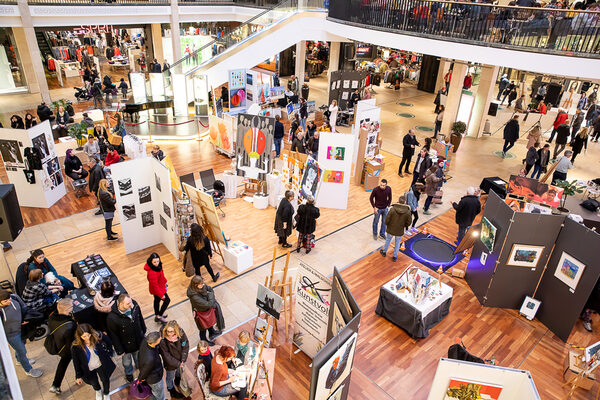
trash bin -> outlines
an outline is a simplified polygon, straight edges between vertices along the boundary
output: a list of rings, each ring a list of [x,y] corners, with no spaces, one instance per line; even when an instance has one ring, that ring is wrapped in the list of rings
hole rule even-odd
[[[309,87],[307,86],[303,86],[301,90],[302,97],[306,100],[308,100],[309,92]]]
[[[457,135],[459,134],[452,133],[451,135],[450,142],[453,146],[453,153],[456,153],[458,149],[462,139],[462,135]]]

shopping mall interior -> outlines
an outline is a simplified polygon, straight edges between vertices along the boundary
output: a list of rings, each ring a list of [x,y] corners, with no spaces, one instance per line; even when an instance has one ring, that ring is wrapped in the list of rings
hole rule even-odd
[[[599,394],[600,338],[600,167],[600,3],[590,0],[564,1],[302,0],[0,0],[0,236],[4,249],[0,264],[0,399],[118,399],[143,398],[332,400],[385,399],[597,399]]]

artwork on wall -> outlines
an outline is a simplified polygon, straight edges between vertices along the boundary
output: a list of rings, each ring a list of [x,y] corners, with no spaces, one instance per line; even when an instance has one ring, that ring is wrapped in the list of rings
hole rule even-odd
[[[345,154],[345,147],[338,147],[328,146],[327,151],[327,159],[340,160],[344,160]]]
[[[239,114],[238,119],[236,148],[237,166],[237,174],[252,179],[264,179],[266,174],[270,172],[271,166],[271,150],[273,143],[274,126],[275,120],[274,118],[245,114]]]
[[[122,210],[126,221],[128,221],[132,220],[136,218],[136,214],[135,205],[133,204],[129,204],[127,205],[123,205]]]
[[[33,147],[37,148],[40,152],[42,160],[42,162],[45,162],[48,157],[50,157],[50,153],[48,145],[46,138],[44,134],[40,134],[32,139]]]
[[[246,97],[247,97],[245,89],[236,89],[230,91],[230,102],[231,108],[244,107],[246,106]]]
[[[142,225],[144,227],[146,227],[154,225],[154,220],[153,211],[151,210],[149,211],[143,212],[141,213]]]
[[[3,138],[0,142],[0,152],[3,160],[6,167],[21,168],[25,167],[23,156],[19,147],[19,142],[15,140],[4,140]]]
[[[53,189],[63,183],[63,179],[60,170],[53,174],[49,176],[52,182],[52,189]]]
[[[527,203],[523,200],[514,198],[507,197],[505,200],[506,203],[513,211],[518,212],[524,212],[525,207]]]
[[[165,218],[161,215],[159,214],[160,223],[165,230],[168,230],[167,226],[167,222]]]
[[[245,69],[240,69],[238,70],[230,70],[229,73],[229,89],[236,89],[245,88],[246,86],[246,80],[247,76],[246,71]]]
[[[507,188],[507,193],[516,196],[522,196],[527,202],[534,201],[543,203],[547,198],[547,193],[549,189],[549,184],[542,183],[535,179],[515,175],[511,175]]]
[[[161,191],[161,185],[160,178],[155,172],[154,174],[156,187],[159,192]]]
[[[343,390],[345,386],[346,385],[340,385],[337,390],[328,397],[327,400],[341,400],[342,398]]]
[[[346,324],[339,307],[337,303],[333,303],[334,309],[332,325],[332,330],[333,336],[336,336],[338,333]]]
[[[486,247],[490,253],[493,252],[497,230],[495,226],[484,216],[481,223],[481,233],[480,238],[482,242]]]
[[[50,176],[55,173],[55,172],[60,171],[60,165],[58,159],[58,157],[53,158],[55,159],[50,159],[46,164],[46,169],[48,173]]]
[[[355,331],[324,364],[319,370],[314,400],[326,400],[333,394],[349,375],[352,367],[356,344],[357,334]]]
[[[556,277],[568,286],[574,291],[576,288],[580,279],[585,268],[585,265],[567,253],[563,252],[560,259],[554,274],[555,278]]]
[[[302,197],[306,198],[310,195],[316,199],[323,171],[319,166],[317,162],[312,157],[308,157],[307,161],[304,167],[304,174],[303,172],[300,188],[300,192]]]
[[[216,116],[210,115],[209,118],[209,141],[216,146],[228,152],[233,152],[233,128],[232,123],[227,123],[227,121]]]
[[[119,188],[120,196],[124,196],[129,195],[133,193],[132,188],[132,183],[130,178],[126,178],[124,179],[118,180],[118,184]]]
[[[274,318],[278,320],[279,319],[283,301],[282,297],[277,294],[263,285],[262,284],[258,284],[257,296],[256,301],[256,306]]]
[[[552,213],[552,209],[548,206],[531,203],[526,203],[524,208],[524,212],[535,214],[542,214],[549,215]]]
[[[150,186],[146,186],[138,189],[139,197],[139,203],[142,204],[146,203],[151,201],[151,193]]]
[[[597,342],[585,348],[585,359],[588,369],[596,368],[599,363],[600,365],[600,342]]]
[[[323,176],[323,182],[336,183],[343,183],[344,177],[344,171],[325,170]]]
[[[535,246],[519,244],[513,244],[513,245],[507,264],[508,265],[526,267],[532,268],[536,268],[538,262],[544,250],[544,246]]]
[[[168,205],[163,202],[162,205],[163,203],[163,210],[166,215],[170,218],[171,218],[171,211]]]
[[[471,399],[481,399],[498,400],[502,391],[502,386],[461,379],[451,378],[445,395],[444,400]]]
[[[550,185],[548,190],[542,197],[539,201],[542,203],[547,205],[551,207],[558,207],[562,196],[565,189],[560,188]]]

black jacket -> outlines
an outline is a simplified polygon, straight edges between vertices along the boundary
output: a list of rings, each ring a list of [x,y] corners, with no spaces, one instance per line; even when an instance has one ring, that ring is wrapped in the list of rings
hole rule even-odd
[[[37,121],[34,116],[29,113],[25,115],[25,128],[28,129],[32,127],[37,125]],[[27,119],[28,114],[29,116],[30,114],[32,118],[31,119]]]
[[[583,139],[580,135],[576,135],[573,139],[571,143],[573,152],[577,154],[579,154],[585,146],[586,151],[587,149],[588,136],[584,137]]]
[[[65,172],[68,175],[74,171],[76,171],[83,167],[83,166],[80,160],[77,156],[72,156],[68,159],[65,158],[64,164]]]
[[[189,286],[187,290],[187,295],[190,300],[193,311],[204,312],[208,311],[212,308],[216,307],[216,302],[213,290],[210,286],[204,285],[201,291],[194,290]]]
[[[567,144],[569,135],[570,135],[570,126],[564,123],[560,125],[559,125],[557,129],[557,133],[556,142],[558,144]]]
[[[75,336],[76,326],[76,322],[69,316],[60,314],[55,312],[49,316],[48,323],[49,333],[54,332],[52,336],[57,348],[60,350],[58,355],[63,356],[68,355]]]
[[[18,115],[12,115],[10,119],[12,129],[25,129],[25,127],[23,119]],[[13,120],[14,118],[14,122]]]
[[[198,251],[189,238],[188,237],[184,251],[190,251],[191,253],[192,262],[195,268],[199,269],[201,266],[210,264],[210,257],[212,257],[212,251],[209,238],[206,235],[204,238],[204,247]]]
[[[316,220],[320,215],[320,210],[312,204],[303,204],[298,207],[297,216],[296,214],[297,220],[296,228],[299,233],[304,234],[311,234],[315,231],[316,227]]]
[[[113,304],[111,312],[107,315],[107,326],[108,332],[116,352],[120,355],[124,353],[132,353],[139,350],[145,336],[146,330],[146,326],[139,307],[136,301],[132,300],[133,304],[132,313],[132,318],[130,318],[118,310],[117,301]]]
[[[162,68],[160,64],[158,63],[154,63],[152,68],[152,72],[155,73],[160,73],[162,72]]]
[[[86,383],[91,384],[94,380],[95,375],[88,368],[88,362],[87,350],[81,346],[73,345],[71,349],[73,364],[75,371],[75,377],[83,379]],[[115,365],[111,358],[114,353],[111,342],[108,336],[98,332],[100,336],[100,341],[96,343],[95,350],[101,364],[104,373],[109,377],[111,376],[115,369]]]
[[[45,105],[40,104],[37,108],[37,114],[40,122],[51,119],[51,117],[53,113],[47,105]]]
[[[312,136],[307,140],[306,145],[306,149],[307,151],[316,152],[314,153],[318,152],[319,143],[319,139],[314,137],[315,136]]]
[[[291,151],[296,151],[300,153],[306,153],[306,150],[304,146],[303,141],[299,139],[296,137],[294,137],[291,147]]]
[[[100,206],[104,213],[105,212],[113,212],[116,210],[115,205],[116,201],[114,197],[112,197],[109,192],[104,191],[100,191],[99,196]]]
[[[65,126],[69,123],[70,117],[67,111],[65,110],[62,114],[58,114],[56,120],[57,124],[61,125],[65,125]]]
[[[411,146],[419,146],[419,142],[417,140],[416,136],[412,136],[408,133],[404,136],[403,141],[403,155],[404,157],[408,157],[414,155],[415,148]]]
[[[277,121],[275,122],[274,137],[276,139],[280,139],[284,137],[284,126],[281,122]]]
[[[164,338],[161,341],[159,345],[159,351],[164,363],[165,370],[176,370],[183,361],[184,364],[187,359],[189,351],[189,342],[186,335],[182,330],[182,337],[174,343]]]
[[[153,348],[148,345],[146,339],[143,339],[140,348],[138,356],[139,373],[138,378],[140,381],[145,380],[147,384],[151,385],[157,383],[162,380],[163,374],[163,365],[159,354],[159,350],[158,346]]]
[[[537,149],[538,157],[538,158],[535,164],[535,165],[539,165],[542,167],[546,167],[548,164],[551,154],[550,149],[544,157],[543,150],[544,149],[539,149],[538,151]]]
[[[307,106],[306,102],[304,102],[300,104],[299,111],[300,118],[307,118],[308,116]]]
[[[506,125],[504,129],[504,140],[511,142],[515,142],[518,140],[519,136],[519,125],[517,120],[511,119]]]
[[[418,175],[420,179],[424,179],[426,171],[431,167],[432,163],[432,162],[428,155],[426,155],[424,160],[422,161],[418,171],[417,172],[416,167],[421,157],[420,152],[415,161],[415,168],[412,173],[418,173]]]
[[[101,165],[96,164],[94,167],[89,170],[89,177],[88,184],[90,192],[95,194],[97,193],[100,180],[105,178],[105,174],[103,170],[100,166]]]
[[[456,215],[455,220],[458,225],[465,226],[471,226],[476,216],[480,213],[481,209],[481,205],[477,196],[471,195],[466,196],[462,197],[459,203],[452,203],[453,207],[456,211]]]

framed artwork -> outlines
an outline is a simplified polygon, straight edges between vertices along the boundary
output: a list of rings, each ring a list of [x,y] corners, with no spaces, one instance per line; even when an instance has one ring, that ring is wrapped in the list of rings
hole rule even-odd
[[[334,303],[334,313],[332,323],[332,330],[333,336],[336,336],[342,328],[346,326],[346,323],[343,317],[339,307],[337,303]]]
[[[502,390],[502,386],[455,378],[451,378],[445,395],[444,400],[482,399],[498,400]]]
[[[331,398],[331,395],[335,393],[350,373],[352,368],[354,355],[356,347],[357,334],[355,331],[323,365],[319,370],[314,400],[327,400]]]
[[[600,342],[597,342],[585,348],[585,359],[588,369],[595,368],[600,362]]]
[[[576,288],[580,279],[585,268],[585,265],[567,253],[563,252],[560,259],[554,274],[555,278],[556,277],[568,286],[574,291]]]
[[[258,288],[256,302],[256,306],[274,318],[278,320],[279,319],[283,301],[280,296],[263,285],[258,284]]]
[[[524,212],[526,203],[525,201],[520,199],[512,198],[507,197],[505,200],[506,203],[513,211],[518,212]]]
[[[345,386],[346,385],[340,385],[336,391],[327,398],[327,400],[341,400],[342,398],[343,390]]]
[[[529,213],[536,214],[542,214],[549,215],[552,213],[552,209],[548,206],[531,203],[526,203],[524,209],[524,211]]]
[[[497,228],[484,216],[481,223],[481,233],[480,238],[482,242],[486,247],[490,253],[493,252],[497,230]]]
[[[526,267],[532,268],[536,268],[538,262],[544,249],[544,246],[534,246],[517,244],[513,244],[510,255],[507,264],[508,265]]]
[[[301,181],[300,190],[302,197],[306,198],[310,195],[316,199],[323,171],[319,166],[317,162],[312,157],[308,157],[307,161],[305,165],[304,170]]]
[[[338,147],[328,146],[327,151],[327,159],[340,160],[344,160],[345,154],[345,147]]]
[[[2,139],[0,142],[0,151],[1,155],[6,167],[15,167],[24,168],[25,166],[23,156],[19,147],[18,141],[14,140],[8,140]],[[39,136],[43,138],[43,134]],[[45,138],[44,141],[45,144]]]
[[[344,177],[344,171],[339,171],[325,170],[323,176],[323,182],[334,183],[343,183]]]
[[[521,307],[519,312],[523,315],[529,320],[533,320],[538,310],[541,303],[541,301],[532,298],[528,296],[527,295]]]
[[[535,179],[515,175],[511,175],[507,188],[507,194],[518,196],[523,196],[528,201],[536,201],[543,202],[549,189],[549,184],[542,183]]]

